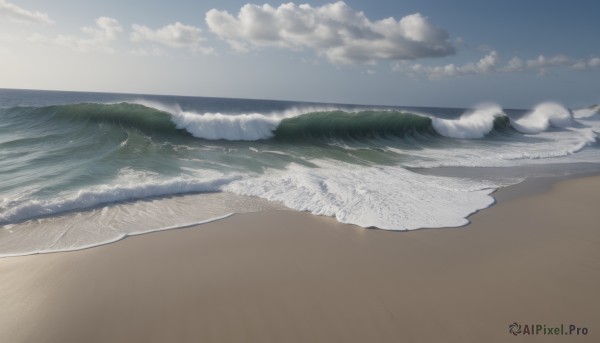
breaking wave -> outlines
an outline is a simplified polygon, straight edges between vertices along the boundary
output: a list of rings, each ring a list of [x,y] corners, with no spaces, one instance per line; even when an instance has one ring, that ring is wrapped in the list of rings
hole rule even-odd
[[[244,206],[236,204],[233,197],[245,195],[277,201],[292,209],[335,217],[341,222],[392,230],[410,230],[427,227],[445,227],[466,225],[469,214],[493,204],[493,189],[521,181],[521,177],[473,179],[425,175],[406,169],[446,166],[473,167],[497,166],[508,167],[556,161],[597,162],[600,124],[597,120],[598,106],[572,111],[556,103],[542,103],[530,111],[504,110],[497,104],[484,104],[462,112],[456,109],[394,109],[328,105],[310,106],[298,103],[283,106],[220,105],[210,106],[189,104],[206,110],[193,111],[165,103],[139,100],[119,103],[83,103],[53,106],[0,108],[0,161],[0,228],[0,255],[70,250],[101,244],[142,232],[179,227],[236,211]],[[194,212],[205,205],[201,196],[188,193],[221,192],[232,210],[216,209],[207,216]]]
[[[559,104],[553,103],[542,103],[534,108],[533,110],[521,118],[512,122],[513,127],[517,130],[523,133],[537,133],[547,131],[550,127],[559,128],[564,128],[569,126],[572,124],[573,114],[571,111]]]
[[[544,103],[538,106],[531,112],[516,120],[510,119],[498,105],[491,104],[479,106],[454,119],[437,118],[429,115],[397,110],[352,110],[330,107],[320,107],[296,108],[281,112],[266,113],[197,113],[182,110],[179,106],[168,106],[163,104],[146,102],[134,103],[124,103],[112,104],[89,103],[32,108],[20,107],[9,109],[9,114],[19,115],[36,116],[40,119],[57,123],[77,123],[98,122],[123,126],[150,133],[177,134],[188,134],[196,138],[212,140],[247,141],[272,139],[293,140],[309,138],[330,139],[369,139],[383,137],[402,137],[416,135],[435,135],[458,139],[481,139],[495,131],[504,131],[510,128],[517,132],[530,134],[543,132],[551,128],[565,128],[572,124],[573,113],[559,104],[551,103]]]
[[[239,176],[223,176],[223,177],[210,180],[198,180],[178,178],[165,181],[158,181],[142,183],[131,183],[124,185],[103,185],[72,193],[59,194],[53,199],[44,201],[36,200],[30,200],[9,208],[5,211],[0,213],[0,225],[17,222],[33,218],[58,214],[70,211],[91,208],[101,204],[143,199],[151,197],[202,192],[218,192],[222,186],[240,178]],[[2,207],[9,207],[5,203]]]

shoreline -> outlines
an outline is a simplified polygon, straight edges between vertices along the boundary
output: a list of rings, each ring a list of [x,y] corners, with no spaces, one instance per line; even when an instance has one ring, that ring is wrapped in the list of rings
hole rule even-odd
[[[600,287],[600,237],[596,205],[600,200],[600,175],[571,178],[533,189],[543,193],[518,194],[529,186],[520,184],[503,188],[492,194],[497,203],[468,217],[471,223],[463,227],[399,232],[368,229],[297,211],[271,211],[240,214],[192,228],[162,231],[84,250],[0,259],[0,341],[14,342],[157,342],[172,341],[259,342],[304,341],[385,342],[410,341],[503,342],[510,339],[539,342],[553,339],[543,336],[514,337],[507,332],[511,322],[548,325],[571,324],[589,328],[589,335],[577,337],[578,341],[595,341],[598,337],[596,325],[600,318],[597,291]]]
[[[224,191],[217,192],[179,194],[163,197],[152,197],[135,201],[125,201],[108,204],[100,204],[92,207],[79,210],[71,210],[7,225],[0,227],[10,230],[12,236],[12,226],[29,225],[27,229],[52,225],[54,230],[60,230],[61,226],[69,227],[82,225],[83,221],[75,219],[82,215],[86,217],[107,209],[113,213],[129,206],[124,212],[136,211],[135,205],[151,202],[155,200],[164,201],[173,201],[173,199],[186,198],[190,199],[185,210],[180,210],[182,213],[199,210],[189,207],[197,201],[209,201],[212,205],[208,206],[212,210],[200,209],[201,215],[185,221],[180,220],[175,224],[163,223],[159,226],[150,221],[146,222],[146,229],[140,229],[125,231],[113,237],[108,237],[101,241],[84,244],[76,247],[68,247],[55,249],[41,248],[27,252],[14,252],[9,249],[20,250],[10,246],[6,247],[10,250],[0,255],[0,259],[27,256],[60,253],[84,250],[118,242],[131,237],[169,230],[176,230],[201,225],[226,218],[230,216],[252,212],[267,212],[276,210],[295,211],[276,201],[271,201],[263,198],[240,195]],[[549,175],[540,174],[536,176],[529,176],[523,181],[510,185],[496,188],[488,195],[494,200],[486,207],[476,209],[465,217],[466,223],[462,225],[438,227],[425,227],[409,230],[392,230],[384,229],[374,226],[361,228],[403,232],[428,229],[450,229],[463,227],[471,225],[470,218],[474,215],[495,206],[499,202],[543,193],[550,186],[561,181],[589,176],[600,175],[600,163],[576,163],[581,168],[575,172],[572,166],[556,165],[549,165],[557,169]],[[506,167],[442,167],[433,169],[411,168],[407,169],[418,174],[451,177],[470,177],[476,179],[481,178],[485,175],[506,174]],[[519,173],[508,178],[518,178],[536,171],[539,173],[547,169],[548,165],[526,167]],[[36,235],[34,230],[23,235],[29,236]],[[230,206],[227,202],[236,204]],[[342,224],[355,225],[351,223]]]

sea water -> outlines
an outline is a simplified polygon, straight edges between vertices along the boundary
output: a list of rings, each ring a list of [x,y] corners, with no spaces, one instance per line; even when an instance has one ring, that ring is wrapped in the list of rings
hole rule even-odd
[[[216,98],[18,90],[0,90],[0,256],[18,255],[80,249],[115,241],[129,235],[180,227],[222,218],[232,213],[284,208],[334,217],[341,222],[388,230],[407,230],[463,226],[468,223],[467,216],[494,203],[491,193],[497,188],[514,184],[543,170],[547,173],[560,164],[562,173],[576,172],[583,163],[599,170],[600,156],[600,108],[569,109],[557,103],[543,103],[531,109],[504,109],[498,104],[482,104],[469,109],[375,106]],[[429,171],[446,167],[463,167],[462,176]],[[484,167],[494,172],[469,173]]]

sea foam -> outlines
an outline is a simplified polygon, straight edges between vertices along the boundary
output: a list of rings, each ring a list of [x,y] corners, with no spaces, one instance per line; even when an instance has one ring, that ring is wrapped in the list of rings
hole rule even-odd
[[[0,214],[0,225],[43,216],[53,215],[69,211],[90,208],[102,204],[140,199],[159,196],[197,192],[218,192],[223,185],[240,178],[239,174],[206,180],[185,178],[180,177],[168,180],[160,181],[136,182],[132,181],[115,185],[101,185],[92,187],[74,192],[65,192],[58,194],[52,199],[45,200],[31,199],[12,206]],[[3,206],[8,207],[9,203]]]
[[[213,193],[190,194],[161,198],[151,198],[133,202],[112,203],[102,207],[96,207],[86,210],[55,215],[2,226],[0,230],[0,257],[25,255],[84,249],[117,241],[126,237],[152,232],[176,229],[202,224],[226,218],[234,213],[244,213],[284,208],[262,199],[245,197],[223,192]]]
[[[576,118],[588,118],[597,115],[600,111],[600,105],[596,105],[586,108],[578,109],[573,111],[573,117]]]
[[[434,128],[440,135],[451,138],[464,139],[476,139],[483,138],[493,130],[495,118],[501,116],[505,116],[501,107],[495,104],[484,104],[478,106],[474,109],[467,112],[457,119],[450,119],[432,118],[432,124]]]
[[[418,174],[399,167],[361,167],[331,162],[315,162],[320,168],[312,168],[296,165],[292,165],[284,171],[271,171],[261,176],[238,180],[224,186],[224,190],[243,195],[258,196],[269,200],[278,201],[290,208],[315,214],[335,217],[339,222],[355,224],[364,227],[375,227],[388,230],[411,230],[422,228],[457,227],[469,223],[467,217],[475,211],[490,206],[494,201],[490,195],[499,184],[463,179],[431,176]]]
[[[291,104],[245,101],[185,99],[186,108],[148,100],[112,103],[88,103],[76,96],[70,104],[0,109],[4,163],[0,169],[6,176],[0,180],[0,256],[79,249],[114,241],[130,235],[191,225],[249,209],[273,208],[271,199],[290,208],[335,217],[341,222],[390,230],[464,226],[470,214],[493,203],[490,193],[497,188],[520,180],[493,177],[494,181],[424,175],[405,169],[412,166],[518,166],[547,163],[599,161],[598,137],[600,121],[588,111],[572,113],[559,104],[544,103],[522,116],[520,111],[506,111],[494,104],[477,106],[459,116],[456,109],[409,109],[357,106]],[[99,146],[110,148],[100,155]],[[250,144],[227,141],[257,141]]]

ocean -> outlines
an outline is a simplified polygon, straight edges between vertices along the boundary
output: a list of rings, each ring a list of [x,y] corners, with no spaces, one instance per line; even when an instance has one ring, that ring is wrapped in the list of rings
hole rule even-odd
[[[600,170],[600,106],[573,110],[549,101],[528,109],[505,109],[496,103],[481,104],[469,109],[424,107],[376,106],[217,98],[0,89],[0,257],[82,249],[120,240],[126,236],[183,227],[224,218],[235,213],[283,208],[334,217],[340,222],[388,230],[459,227],[468,224],[468,216],[495,203],[491,192],[536,176],[561,175]]]

